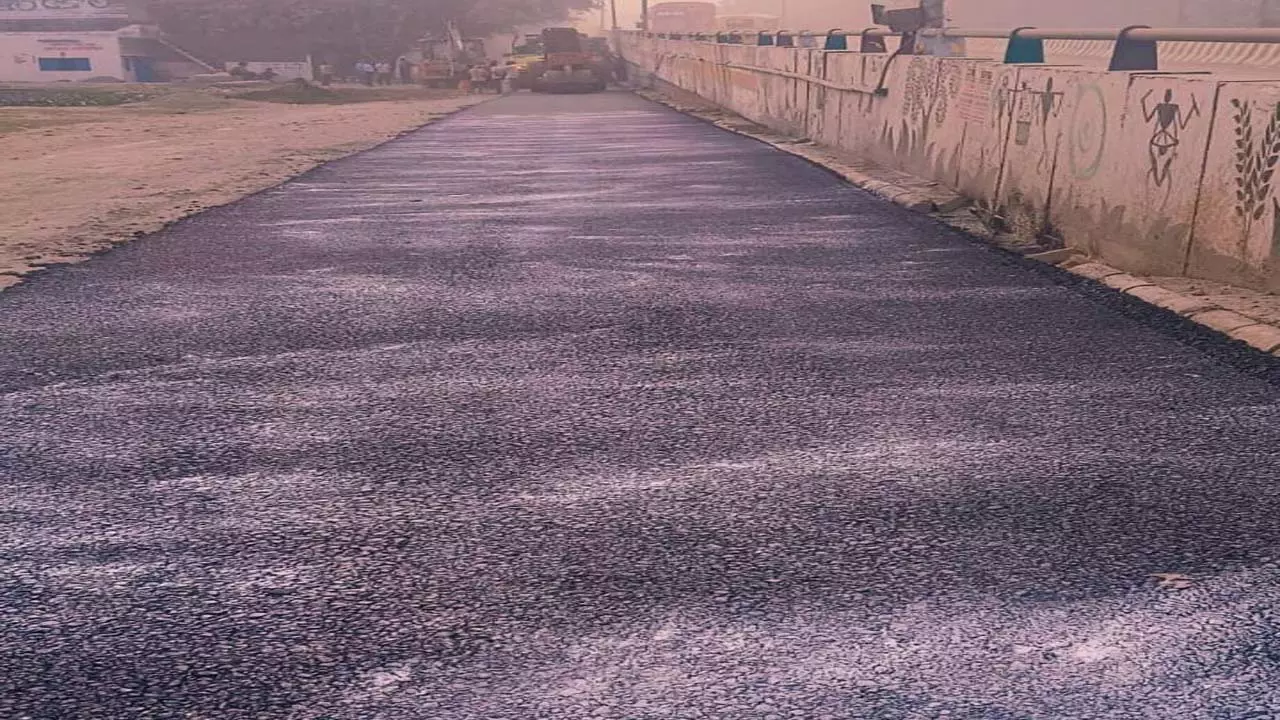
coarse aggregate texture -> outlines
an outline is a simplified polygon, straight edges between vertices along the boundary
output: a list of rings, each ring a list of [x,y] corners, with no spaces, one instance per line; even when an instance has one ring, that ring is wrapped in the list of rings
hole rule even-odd
[[[596,95],[504,98],[77,265],[51,269],[0,296],[0,718],[232,720],[922,719],[1279,718],[1280,390],[1213,353],[1177,340],[1172,318],[1119,312],[1087,287],[1069,287],[936,223],[854,189],[803,161],[620,92]],[[1181,592],[1157,587],[1150,573],[1180,573],[1195,579]]]

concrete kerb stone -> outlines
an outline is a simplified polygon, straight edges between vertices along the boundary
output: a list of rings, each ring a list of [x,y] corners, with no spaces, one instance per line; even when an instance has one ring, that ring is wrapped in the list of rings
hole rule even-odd
[[[1280,329],[1270,325],[1256,324],[1238,329],[1227,333],[1232,338],[1245,343],[1263,352],[1280,355]]]
[[[1280,357],[1280,328],[1256,320],[1221,308],[1207,300],[1169,290],[1110,266],[1088,260],[1076,249],[1064,248],[1055,250],[1024,254],[1025,258],[1051,265],[1174,313],[1261,351]],[[853,185],[912,211],[931,214],[941,221],[966,232],[972,232],[970,224],[956,221],[956,212],[970,203],[968,199],[948,191],[935,193],[938,197],[930,197],[919,191],[874,177],[871,172],[852,169],[810,140],[784,137],[771,132],[766,134],[754,131],[756,125],[747,121],[734,122],[712,119],[729,115],[720,109],[713,111],[680,107],[656,91],[636,91],[646,98],[711,123],[723,129],[767,143],[784,152],[798,156],[834,172]]]
[[[1197,313],[1191,316],[1192,320],[1229,336],[1233,332],[1248,327],[1263,324],[1254,319],[1228,310],[1214,309]]]
[[[946,193],[934,198],[935,210],[940,213],[950,213],[958,210],[969,204],[969,200],[963,196],[957,193]]]
[[[1071,259],[1077,252],[1070,248],[1062,248],[1038,253],[1035,253],[1025,256],[1028,259],[1053,265],[1059,265]]]
[[[924,213],[932,213],[935,209],[935,205],[933,201],[913,191],[908,190],[895,195],[891,200],[896,204],[909,210]]]
[[[1092,262],[1088,262],[1071,267],[1069,271],[1077,275],[1100,282],[1109,276],[1125,274],[1120,270],[1100,263]]]
[[[1134,289],[1146,286],[1152,286],[1152,283],[1122,272],[1123,273],[1109,275],[1102,279],[1103,284],[1123,292],[1127,292]]]
[[[1150,304],[1184,315],[1186,315],[1173,307],[1190,299],[1185,296],[1170,290],[1154,285],[1144,285],[1131,288],[1126,292]],[[1204,302],[1193,311],[1198,312],[1209,309],[1217,308],[1210,303]]]

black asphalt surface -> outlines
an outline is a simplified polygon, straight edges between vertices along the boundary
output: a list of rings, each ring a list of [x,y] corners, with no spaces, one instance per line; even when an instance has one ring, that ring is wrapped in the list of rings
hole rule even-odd
[[[0,718],[229,720],[802,719],[1279,718],[1280,389],[1180,339],[1173,325],[1120,312],[1098,293],[1062,284],[935,223],[878,200],[793,157],[625,94],[505,98],[75,266],[56,268],[0,296]],[[1183,573],[1196,579],[1185,591],[1157,588],[1150,573]]]

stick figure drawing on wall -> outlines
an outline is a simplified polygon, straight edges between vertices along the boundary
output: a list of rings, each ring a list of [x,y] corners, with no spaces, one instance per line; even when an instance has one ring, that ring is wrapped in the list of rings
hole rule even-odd
[[[1047,79],[1045,91],[1033,93],[1038,99],[1038,105],[1037,109],[1042,136],[1042,146],[1045,150],[1040,157],[1039,169],[1044,170],[1049,157],[1047,150],[1049,146],[1048,139],[1048,122],[1050,118],[1058,116],[1061,110],[1064,92],[1054,90],[1053,77]]]
[[[1048,136],[1049,132],[1048,123],[1050,119],[1060,114],[1065,93],[1054,89],[1053,78],[1048,78],[1043,91],[1034,90],[1024,81],[1017,93],[1022,96],[1018,98],[1018,115],[1015,130],[1015,143],[1024,146],[1029,144],[1033,127],[1038,124],[1041,131],[1042,139],[1038,169],[1043,171],[1050,160]]]
[[[1149,143],[1149,154],[1150,166],[1148,174],[1158,187],[1162,187],[1171,176],[1173,162],[1177,155],[1177,149],[1181,142],[1181,132],[1187,129],[1192,119],[1200,115],[1201,110],[1196,99],[1192,94],[1190,109],[1185,113],[1179,103],[1175,103],[1172,89],[1165,90],[1163,101],[1149,107],[1149,100],[1156,90],[1150,89],[1142,98],[1144,120],[1149,123],[1154,121],[1153,134]]]

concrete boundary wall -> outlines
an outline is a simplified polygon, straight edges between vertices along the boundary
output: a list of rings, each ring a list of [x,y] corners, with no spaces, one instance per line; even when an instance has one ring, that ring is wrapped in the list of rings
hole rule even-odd
[[[801,48],[761,47],[642,37],[635,33],[620,35],[620,51],[636,70],[780,132],[803,136],[890,168],[935,180],[958,190],[1002,218],[1017,232],[1046,235],[1132,273],[1203,278],[1280,293],[1280,82],[1224,80],[1207,74],[1111,73],[1095,68],[1037,65],[1010,66],[984,59],[872,55]]]

